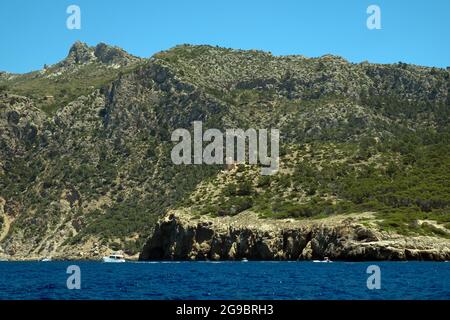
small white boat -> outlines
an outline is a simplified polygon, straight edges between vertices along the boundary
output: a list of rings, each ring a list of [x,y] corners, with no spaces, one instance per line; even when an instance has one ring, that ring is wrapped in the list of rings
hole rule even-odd
[[[334,261],[331,261],[328,257],[324,257],[324,260],[313,260],[314,263],[331,263]]]
[[[243,262],[248,262],[248,259],[247,258],[243,258],[242,261]]]
[[[116,254],[111,254],[113,255],[103,257],[103,262],[108,263],[122,263],[126,262],[126,261],[123,256],[124,255]]]
[[[53,260],[50,258],[43,258],[43,259],[39,261],[44,262],[49,262]]]

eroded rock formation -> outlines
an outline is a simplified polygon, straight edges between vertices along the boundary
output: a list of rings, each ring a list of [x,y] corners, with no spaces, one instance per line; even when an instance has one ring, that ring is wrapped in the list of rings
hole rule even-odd
[[[450,247],[449,240],[430,237],[407,237],[378,231],[360,223],[361,215],[335,217],[326,219],[302,221],[290,219],[278,220],[260,219],[253,213],[242,213],[234,217],[213,218],[203,217],[197,218],[180,211],[172,211],[160,220],[153,235],[144,248],[140,256],[140,260],[240,260],[244,258],[251,260],[304,260],[329,258],[333,260],[369,261],[374,260],[427,260],[442,261],[450,259]]]

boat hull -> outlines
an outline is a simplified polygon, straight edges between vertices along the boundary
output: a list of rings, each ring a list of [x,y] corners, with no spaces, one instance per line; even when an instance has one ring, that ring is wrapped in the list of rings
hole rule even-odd
[[[103,257],[103,262],[108,263],[122,263],[126,262],[125,259],[115,259],[108,257]]]

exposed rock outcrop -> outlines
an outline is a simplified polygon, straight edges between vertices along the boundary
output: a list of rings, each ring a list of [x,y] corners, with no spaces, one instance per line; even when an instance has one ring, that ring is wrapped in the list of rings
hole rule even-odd
[[[100,43],[94,47],[90,47],[85,43],[78,41],[71,46],[67,57],[55,66],[60,67],[65,67],[73,65],[77,65],[98,62],[108,64],[126,65],[141,59],[136,57],[117,47],[107,45],[103,43]]]
[[[35,107],[31,99],[20,96],[8,94],[2,94],[0,98],[0,174],[7,160],[23,154],[29,145],[37,142],[38,135],[42,128],[45,117],[44,113]]]
[[[140,256],[140,260],[240,260],[244,258],[251,260],[298,260],[321,259],[328,257],[333,260],[349,260],[353,261],[372,260],[427,260],[442,261],[450,259],[450,241],[446,239],[427,237],[407,237],[378,231],[374,228],[364,226],[360,222],[360,218],[369,214],[334,217],[317,220],[295,220],[291,219],[277,220],[259,219],[257,215],[249,212],[240,214],[234,217],[212,218],[203,216],[198,218],[181,211],[172,211],[159,221],[153,236],[145,246]]]

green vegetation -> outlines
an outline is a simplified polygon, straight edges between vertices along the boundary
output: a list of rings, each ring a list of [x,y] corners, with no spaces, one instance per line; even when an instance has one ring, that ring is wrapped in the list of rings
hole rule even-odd
[[[447,142],[447,134],[423,133],[417,141],[411,142],[412,137],[408,134],[377,143],[374,139],[362,138],[358,144],[315,143],[300,148],[294,145],[289,147],[286,156],[281,159],[282,167],[289,169],[287,174],[285,169],[273,176],[258,176],[258,171],[241,169],[226,177],[227,183],[219,180],[213,181],[213,188],[221,189],[219,198],[214,194],[208,194],[203,188],[199,188],[196,194],[197,200],[192,206],[193,210],[203,214],[222,215],[233,215],[248,209],[259,213],[266,218],[317,218],[331,215],[370,211],[376,213],[379,220],[379,226],[386,230],[395,230],[402,234],[418,234],[442,236],[446,237],[450,235],[444,231],[450,221],[450,146]],[[433,220],[445,229],[435,227],[430,224],[418,224],[417,220]]]
[[[31,102],[21,103],[19,98],[0,94],[0,196],[6,200],[5,208],[16,215],[5,243],[13,248],[27,242],[27,250],[43,250],[52,243],[71,245],[82,244],[92,239],[113,250],[122,249],[132,254],[139,252],[158,218],[172,208],[189,208],[194,215],[233,216],[247,210],[255,211],[263,218],[315,219],[340,214],[373,212],[380,229],[408,235],[416,234],[448,237],[450,226],[450,108],[448,71],[400,64],[396,65],[351,64],[338,57],[329,56],[311,59],[298,56],[273,57],[270,53],[184,45],[155,55],[152,60],[136,60],[123,66],[93,62],[52,67],[24,75],[0,74],[0,91],[30,97],[35,105],[47,114],[28,107]],[[189,128],[193,120],[202,120],[205,128],[278,128],[281,133],[281,170],[273,176],[261,176],[259,166],[238,165],[234,170],[222,172],[224,166],[190,165],[174,165],[169,157],[172,148],[171,133],[177,128]],[[72,101],[74,105],[55,116],[55,112]],[[28,133],[32,127],[34,134],[30,139]],[[90,98],[73,101],[83,95]],[[31,109],[40,115],[33,117]]]
[[[42,74],[38,71],[16,76],[11,80],[0,80],[0,92],[7,92],[28,97],[32,99],[38,107],[50,115],[60,108],[66,105],[70,102],[81,96],[90,94],[95,89],[99,89],[116,79],[119,76],[131,72],[137,68],[140,64],[134,64],[118,69],[111,68],[98,63],[83,66],[73,71],[69,71],[58,76],[51,76],[53,72],[58,70],[48,69],[44,70]]]

